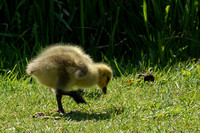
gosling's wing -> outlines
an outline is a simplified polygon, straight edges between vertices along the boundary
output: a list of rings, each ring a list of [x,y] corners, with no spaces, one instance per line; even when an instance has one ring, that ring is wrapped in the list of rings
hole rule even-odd
[[[82,62],[79,62],[77,66],[77,70],[76,68],[75,71],[73,74],[76,79],[80,79],[86,77],[88,73],[88,68],[86,64]]]
[[[88,68],[86,64],[87,63],[85,63],[80,59],[76,57],[66,54],[61,54],[57,55],[53,55],[49,57],[49,60],[59,68],[62,69],[64,69],[75,78],[77,79],[84,78],[86,75],[87,77],[88,72]]]

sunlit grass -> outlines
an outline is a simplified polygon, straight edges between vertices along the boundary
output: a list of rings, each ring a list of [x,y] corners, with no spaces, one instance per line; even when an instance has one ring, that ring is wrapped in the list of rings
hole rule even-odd
[[[142,132],[146,131],[155,132],[199,132],[200,128],[200,107],[200,63],[188,62],[186,63],[178,63],[174,66],[161,69],[154,67],[152,73],[155,77],[155,83],[145,82],[141,79],[137,79],[137,75],[135,75],[141,71],[127,75],[123,75],[120,77],[115,77],[112,82],[108,87],[108,94],[104,95],[101,90],[96,87],[84,90],[84,98],[88,104],[84,105],[83,104],[77,105],[72,98],[65,96],[63,98],[63,106],[66,112],[76,111],[78,112],[70,114],[62,116],[55,112],[51,113],[47,112],[57,109],[55,95],[48,89],[40,85],[34,80],[31,83],[31,78],[26,76],[17,80],[13,73],[7,79],[7,74],[0,76],[1,81],[0,90],[0,131],[7,132],[36,132],[34,131],[43,132],[120,132]],[[38,112],[44,112],[47,118],[41,117],[33,118],[33,115]]]

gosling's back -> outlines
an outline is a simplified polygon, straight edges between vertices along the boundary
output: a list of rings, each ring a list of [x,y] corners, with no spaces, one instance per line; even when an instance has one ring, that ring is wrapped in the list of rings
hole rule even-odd
[[[43,57],[48,56],[61,54],[65,54],[69,55],[73,58],[75,59],[79,59],[83,61],[83,62],[92,63],[93,63],[93,61],[90,56],[83,51],[83,49],[77,46],[68,44],[60,43],[58,43],[54,45],[46,48],[47,49],[43,49],[45,50],[39,54],[38,57]]]
[[[71,45],[65,45],[61,43],[59,43],[52,46],[48,47],[41,52],[36,58],[32,59],[30,63],[28,65],[26,70],[27,74],[31,75],[33,73],[40,70],[55,69],[64,65],[65,66],[69,66],[69,70],[71,66],[72,67],[76,67],[75,68],[80,65],[93,63],[93,61],[90,57],[90,56],[85,53],[80,47]]]
[[[59,82],[63,82],[59,84],[68,85],[64,87],[68,87],[73,86],[73,85],[75,81],[74,79],[79,79],[85,77],[88,73],[88,69],[87,64],[89,64],[93,63],[93,60],[87,54],[86,55],[82,49],[76,46],[68,45],[62,45],[58,44],[60,45],[52,46],[47,48],[42,52],[34,59],[27,65],[27,69],[26,70],[27,74],[32,75],[37,78],[39,82],[46,86],[51,88],[55,88],[57,83]]]

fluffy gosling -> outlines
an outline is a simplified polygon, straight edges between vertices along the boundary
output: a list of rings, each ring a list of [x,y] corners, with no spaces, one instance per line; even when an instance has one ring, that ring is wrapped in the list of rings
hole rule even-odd
[[[58,106],[58,112],[65,113],[61,101],[63,95],[68,95],[72,97],[77,103],[86,103],[84,99],[76,91],[72,91],[71,88],[75,86],[82,88],[87,88],[92,86],[96,84],[101,88],[104,94],[106,94],[107,86],[113,77],[113,73],[111,68],[107,65],[103,63],[94,63],[90,56],[85,53],[80,47],[67,44],[57,44],[47,48],[43,51],[35,58],[31,60],[27,66],[26,73],[29,75],[31,75],[38,80],[41,84],[53,89],[52,90],[56,93],[57,104]]]

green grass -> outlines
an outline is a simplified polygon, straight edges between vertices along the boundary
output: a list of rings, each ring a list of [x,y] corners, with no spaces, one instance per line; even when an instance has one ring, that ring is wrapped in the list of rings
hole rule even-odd
[[[3,0],[0,4],[1,21],[0,24],[0,91],[0,132],[59,132],[63,131],[74,132],[141,132],[147,131],[154,132],[199,132],[200,123],[200,88],[199,84],[200,74],[200,67],[199,62],[195,64],[194,62],[176,63],[177,62],[200,57],[199,47],[200,47],[199,29],[200,23],[199,15],[200,3],[196,0],[157,1],[153,0],[133,1],[108,1],[104,0],[94,1],[85,0],[69,1],[60,1],[50,0],[50,2],[38,1],[17,0],[14,2]],[[87,105],[78,105],[69,97],[65,96],[63,99],[63,105],[66,111],[78,110],[78,112],[61,117],[58,113],[47,113],[57,108],[55,95],[46,88],[39,85],[34,79],[31,83],[31,77],[23,76],[27,62],[46,46],[57,42],[69,42],[80,44],[95,61],[103,61],[109,63],[114,70],[115,77],[113,81],[109,86],[109,93],[105,95],[96,87],[85,89],[84,97],[88,103]],[[157,77],[154,83],[145,83],[137,79],[136,74],[143,71],[151,66],[155,66],[152,73]],[[37,118],[33,118],[33,115],[38,112],[44,112],[50,119]],[[131,79],[131,83],[126,82]]]
[[[26,76],[19,79],[11,72],[0,76],[1,83],[0,86],[0,132],[71,132],[146,132],[200,132],[200,62],[187,62],[185,63],[176,63],[175,66],[162,68],[154,67],[152,73],[155,77],[155,83],[145,82],[141,79],[138,79],[136,74],[143,70],[140,68],[135,69],[137,72],[119,77],[115,77],[112,82],[108,87],[108,95],[103,95],[101,91],[95,87],[84,90],[84,97],[88,104],[84,105],[83,104],[77,105],[72,98],[65,96],[63,98],[63,105],[66,112],[75,111],[78,112],[63,116],[62,116],[57,113],[47,113],[57,108],[55,95],[46,88],[40,85],[34,80],[30,83],[31,78]],[[37,118],[33,118],[33,115],[38,112],[45,112],[45,115],[49,117],[49,119],[41,117]],[[131,82],[127,84],[127,80],[131,80]]]

